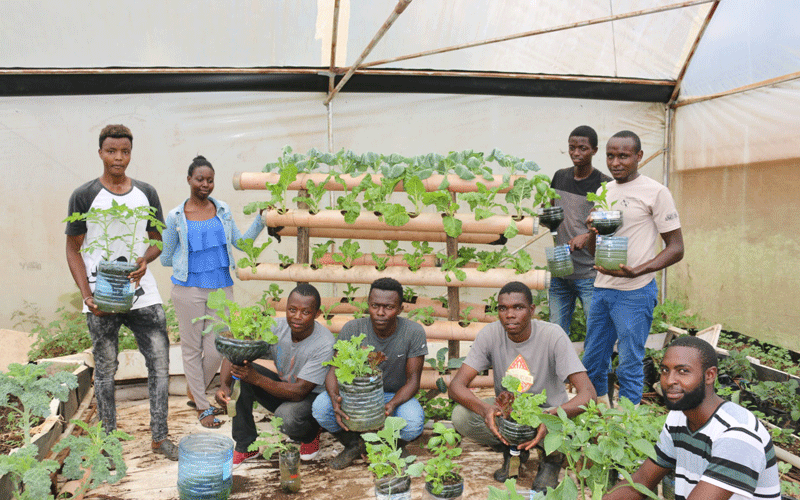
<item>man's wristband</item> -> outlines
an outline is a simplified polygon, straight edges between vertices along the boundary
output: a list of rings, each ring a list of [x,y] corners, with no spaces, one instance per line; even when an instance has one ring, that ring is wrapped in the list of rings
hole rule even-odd
[[[89,296],[83,299],[83,303],[88,306],[87,301],[88,300],[91,298],[93,298],[93,296]]]

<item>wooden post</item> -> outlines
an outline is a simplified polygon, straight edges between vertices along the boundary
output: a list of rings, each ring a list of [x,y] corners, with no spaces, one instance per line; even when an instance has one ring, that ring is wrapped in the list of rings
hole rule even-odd
[[[309,229],[306,227],[298,227],[297,242],[297,254],[296,261],[300,264],[307,264],[311,261],[309,259],[310,253],[310,244]],[[308,190],[303,189],[298,191],[298,196],[303,197],[308,197]],[[302,202],[298,202],[298,208],[303,209],[308,209],[308,205]]]
[[[448,286],[448,320],[453,321],[459,321],[460,308],[459,287]],[[447,236],[446,241],[446,249],[448,257],[452,258],[456,258],[458,254],[458,243],[457,238]],[[448,340],[448,347],[449,359],[460,358],[460,341],[456,340]],[[456,193],[450,193],[453,201],[456,201]]]

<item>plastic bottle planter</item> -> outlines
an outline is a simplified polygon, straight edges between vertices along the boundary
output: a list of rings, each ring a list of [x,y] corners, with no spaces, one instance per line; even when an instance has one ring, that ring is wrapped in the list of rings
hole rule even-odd
[[[548,267],[552,277],[561,277],[573,274],[574,270],[574,266],[568,244],[551,247],[546,247],[545,250]]]
[[[178,483],[179,499],[184,500],[228,500],[232,484],[233,440],[226,436],[208,433],[201,433],[188,435],[181,440],[179,446],[179,460]]]
[[[432,493],[432,488],[431,484],[426,482],[424,490],[423,499],[439,500],[440,499],[459,499],[462,497],[464,486],[462,481],[455,484],[444,484],[441,492],[437,494]]]
[[[597,211],[591,213],[592,219],[591,225],[597,230],[600,235],[613,235],[623,224],[622,211]]]
[[[521,425],[511,420],[507,420],[501,417],[498,417],[498,425],[500,433],[506,440],[509,444],[513,446],[521,444],[531,440],[536,436],[537,429],[526,425]]]
[[[360,432],[375,430],[381,428],[385,420],[384,398],[382,376],[379,371],[376,375],[355,378],[352,384],[346,384],[339,382],[339,392],[342,399],[341,405],[342,411],[350,417],[346,424],[351,431]]]
[[[300,454],[299,450],[293,450],[289,451],[285,451],[279,454],[280,486],[283,492],[288,493],[295,493],[299,491],[301,486],[301,480],[299,471],[300,459]]]
[[[669,471],[662,480],[662,497],[666,500],[674,500],[675,496],[675,475],[674,471]]]
[[[627,247],[628,237],[598,236],[595,251],[595,264],[600,267],[607,270],[619,270],[619,264],[627,264]]]
[[[564,220],[564,216],[563,207],[557,206],[555,207],[543,208],[539,218],[539,224],[549,229],[552,235],[557,234],[557,229]]]
[[[117,261],[101,261],[98,265],[94,296],[94,302],[101,311],[112,313],[128,312],[131,308],[133,303],[135,289],[128,276],[132,272],[137,269],[137,265],[133,263]]]
[[[244,361],[253,361],[264,356],[268,353],[270,345],[266,342],[261,340],[242,340],[225,337],[218,333],[215,339],[215,345],[218,351],[234,365],[242,365]]]
[[[411,500],[411,478],[408,476],[397,477],[391,476],[375,480],[375,494],[377,500]]]

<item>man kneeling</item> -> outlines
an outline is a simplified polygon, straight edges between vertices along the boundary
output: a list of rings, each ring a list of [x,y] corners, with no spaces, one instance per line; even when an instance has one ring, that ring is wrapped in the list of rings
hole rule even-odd
[[[505,285],[498,294],[498,321],[488,325],[480,331],[464,362],[449,385],[449,395],[457,403],[452,418],[454,427],[461,435],[504,452],[503,467],[495,472],[494,478],[501,483],[508,477],[510,453],[507,442],[500,434],[494,419],[502,413],[492,398],[480,400],[467,388],[478,373],[489,368],[493,369],[495,395],[502,393],[502,378],[507,375],[515,377],[521,381],[520,392],[538,394],[546,389],[548,413],[555,414],[559,405],[570,418],[582,413],[585,405],[597,395],[567,335],[559,325],[532,319],[534,308],[530,289],[522,282],[512,282]],[[542,461],[532,487],[535,491],[546,491],[547,486],[556,488],[563,458],[561,453],[551,453]],[[527,458],[528,451],[544,438],[547,428],[542,424],[533,440],[517,446],[522,451],[521,462]],[[570,401],[564,387],[567,380],[577,389],[577,395]]]
[[[403,286],[393,278],[380,278],[372,283],[368,298],[369,317],[351,320],[344,325],[338,337],[339,340],[347,340],[362,333],[367,334],[361,345],[372,346],[387,357],[379,366],[382,371],[386,416],[399,416],[408,423],[400,432],[401,447],[417,438],[422,433],[424,422],[424,412],[415,395],[419,389],[421,375],[427,350],[427,343],[424,330],[420,324],[397,316],[402,310]],[[348,466],[361,455],[364,444],[358,432],[350,431],[347,425],[348,416],[341,410],[337,378],[333,367],[330,367],[325,382],[327,392],[320,395],[313,404],[313,417],[346,447],[328,463],[334,469],[342,469]]]

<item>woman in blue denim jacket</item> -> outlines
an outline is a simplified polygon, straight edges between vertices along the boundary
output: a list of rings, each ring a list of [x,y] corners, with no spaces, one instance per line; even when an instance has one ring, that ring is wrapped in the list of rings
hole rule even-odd
[[[239,248],[236,243],[240,239],[255,239],[264,228],[263,218],[257,217],[244,235],[237,229],[228,204],[210,197],[214,187],[214,168],[203,156],[197,156],[189,167],[187,181],[190,187],[190,197],[183,203],[169,212],[163,234],[163,250],[160,257],[162,265],[173,267],[171,296],[179,323],[183,365],[188,387],[189,405],[197,408],[200,422],[204,427],[217,428],[223,423],[215,417],[223,411],[211,405],[205,396],[206,390],[221,364],[221,356],[215,348],[213,335],[202,335],[207,321],[192,322],[194,318],[214,313],[207,306],[208,293],[217,289],[223,289],[229,299],[233,299],[231,268],[236,269],[231,247]]]

